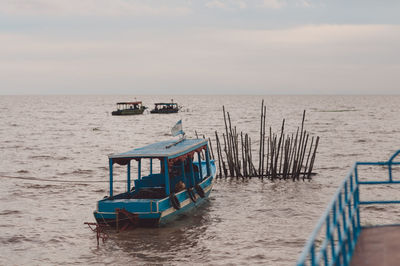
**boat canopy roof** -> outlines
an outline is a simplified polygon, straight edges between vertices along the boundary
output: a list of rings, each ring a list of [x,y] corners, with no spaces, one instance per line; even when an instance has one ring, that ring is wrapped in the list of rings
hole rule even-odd
[[[149,158],[165,158],[172,159],[189,153],[193,153],[202,149],[207,145],[207,139],[185,139],[180,141],[174,140],[162,141],[145,146],[141,148],[137,148],[124,153],[117,154],[113,154],[109,155],[109,158],[112,159],[118,163],[119,159],[126,159]]]
[[[123,104],[142,104],[142,102],[141,101],[138,101],[134,102],[119,102],[117,103],[118,105]]]
[[[168,105],[166,106],[173,105],[177,105],[177,103],[155,103],[155,105]]]

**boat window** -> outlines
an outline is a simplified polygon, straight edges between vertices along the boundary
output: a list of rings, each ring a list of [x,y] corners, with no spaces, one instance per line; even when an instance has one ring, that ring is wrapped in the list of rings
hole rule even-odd
[[[150,172],[151,165],[150,167],[151,161],[152,160],[145,158],[147,159],[142,159],[141,168],[142,166],[142,176],[146,176],[150,175],[151,171]],[[152,174],[160,174],[161,172],[160,160],[158,159],[153,159],[152,162]]]
[[[126,192],[127,188],[127,166],[125,165],[120,165],[116,163],[113,166],[113,195],[117,195],[121,193]],[[131,173],[133,174],[136,167],[132,167],[131,169]],[[134,166],[133,163],[132,166]]]

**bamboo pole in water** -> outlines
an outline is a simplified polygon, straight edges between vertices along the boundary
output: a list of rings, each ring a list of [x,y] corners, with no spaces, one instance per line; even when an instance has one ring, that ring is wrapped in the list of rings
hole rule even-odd
[[[262,101],[261,108],[260,125],[260,137],[259,144],[260,142],[259,149],[259,164],[258,171],[261,177],[262,173],[261,174],[262,165],[262,154],[263,134],[263,114],[264,98]]]
[[[243,138],[243,134],[241,131],[240,135],[241,143],[241,149],[242,161],[243,177],[247,178],[246,167],[245,155],[244,148],[245,150],[244,145]]]
[[[261,163],[262,167],[260,175],[263,180],[264,174],[264,170],[265,152],[265,135],[266,117],[266,106],[264,106],[263,120],[263,124],[262,128],[263,132],[262,137],[262,161]]]
[[[279,134],[272,132],[272,127],[269,127],[269,137],[266,136],[266,107],[263,100],[261,106],[258,158],[258,170],[254,165],[252,153],[252,147],[251,138],[247,133],[239,132],[236,126],[232,124],[230,113],[226,111],[223,105],[223,110],[225,130],[223,134],[223,147],[216,130],[215,133],[218,157],[219,177],[222,177],[222,168],[226,179],[229,170],[229,176],[243,179],[257,176],[262,179],[265,177],[273,180],[278,179],[286,179],[299,180],[301,175],[303,175],[303,180],[311,176],[319,139],[318,136],[314,146],[314,136],[309,147],[310,134],[304,129],[305,115],[305,109],[303,113],[301,127],[298,127],[295,136],[293,133],[290,135],[285,133],[285,119],[282,120],[282,125]],[[224,156],[226,160],[229,169],[225,167]],[[212,146],[210,138],[210,150]],[[212,157],[215,158],[212,150]],[[314,152],[311,151],[314,147]]]
[[[222,173],[221,170],[222,172],[221,156],[220,152],[219,151],[219,140],[218,136],[217,131],[215,131],[216,143],[217,149],[218,163],[219,169],[218,167],[219,171],[219,175],[220,179],[222,177]]]
[[[314,149],[313,155],[311,159],[310,165],[307,178],[310,179],[314,163],[317,149],[319,141],[319,136],[317,136],[316,141],[316,143]]]
[[[312,137],[310,146],[308,154],[305,165],[303,177],[303,181],[305,179],[308,168],[308,164],[309,160],[313,145],[314,139],[314,137]]]
[[[211,152],[211,156],[213,160],[215,160],[213,148],[211,138],[208,138],[208,140]]]
[[[282,123],[281,132],[277,148],[276,153],[277,153],[275,159],[275,172],[277,175],[278,171],[277,171],[278,169],[278,162],[280,151],[280,147],[281,145],[284,132],[285,119],[283,119]]]

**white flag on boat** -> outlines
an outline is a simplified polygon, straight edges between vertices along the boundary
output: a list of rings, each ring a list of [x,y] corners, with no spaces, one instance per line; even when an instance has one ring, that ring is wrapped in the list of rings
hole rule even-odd
[[[184,135],[184,133],[182,127],[182,120],[179,120],[173,127],[171,130],[171,132],[172,136],[176,136],[180,134]]]

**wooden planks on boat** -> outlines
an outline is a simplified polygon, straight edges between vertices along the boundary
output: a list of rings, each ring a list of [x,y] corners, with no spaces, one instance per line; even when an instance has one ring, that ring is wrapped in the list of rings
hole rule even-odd
[[[366,228],[362,228],[351,262],[350,266],[369,265],[378,265],[385,266],[400,265],[400,254],[399,250],[400,240],[400,225],[395,225],[391,226],[382,226]]]

